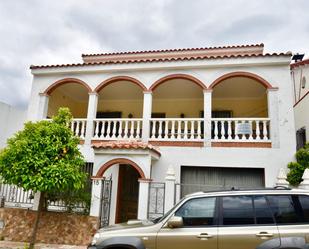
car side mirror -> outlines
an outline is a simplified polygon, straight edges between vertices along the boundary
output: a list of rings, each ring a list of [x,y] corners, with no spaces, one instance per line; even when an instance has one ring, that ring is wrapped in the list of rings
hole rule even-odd
[[[170,228],[179,228],[183,227],[183,218],[178,216],[174,216],[172,217],[171,217],[167,223],[167,226]]]

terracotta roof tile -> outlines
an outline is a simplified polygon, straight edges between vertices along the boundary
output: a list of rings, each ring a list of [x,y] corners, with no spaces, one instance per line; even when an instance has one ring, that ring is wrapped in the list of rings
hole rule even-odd
[[[85,63],[69,64],[47,65],[32,65],[31,64],[30,69],[39,69],[54,68],[73,67],[94,66],[100,65],[117,64],[143,63],[165,62],[183,61],[202,60],[223,59],[243,58],[258,57],[272,57],[287,56],[291,56],[291,53],[275,53],[271,54],[267,53],[268,54],[264,54],[254,55],[256,54],[248,55],[229,55],[207,56],[195,56],[176,58],[167,58],[145,59],[135,59],[123,60],[115,61],[93,62]]]
[[[158,155],[162,155],[161,154],[158,148],[148,143],[138,141],[134,140],[129,140],[127,141],[113,141],[101,142],[97,142],[93,143],[92,147],[96,149],[137,149],[150,150],[158,154]]]
[[[192,51],[211,50],[223,49],[240,48],[260,47],[264,47],[264,44],[262,43],[260,44],[241,45],[227,46],[219,46],[209,47],[191,48],[187,48],[171,49],[153,50],[135,51],[115,52],[108,53],[88,54],[82,54],[82,57],[101,56],[102,55],[122,55],[135,54],[154,53],[158,53],[177,52]]]

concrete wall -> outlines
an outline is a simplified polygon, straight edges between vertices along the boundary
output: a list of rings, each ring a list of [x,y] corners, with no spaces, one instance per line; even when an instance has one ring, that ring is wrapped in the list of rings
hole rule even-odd
[[[297,104],[294,108],[295,122],[295,126],[296,130],[300,129],[304,127],[306,128],[306,139],[308,143],[309,141],[309,93],[305,98],[301,99],[303,100]]]
[[[4,103],[0,102],[0,149],[6,146],[6,143],[7,139],[11,137],[14,133],[23,128],[23,125],[26,119],[26,110],[24,110],[18,109]]]

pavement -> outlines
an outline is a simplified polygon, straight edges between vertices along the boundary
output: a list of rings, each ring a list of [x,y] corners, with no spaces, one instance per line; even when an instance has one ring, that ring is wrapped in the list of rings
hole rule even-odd
[[[43,244],[39,243],[35,245],[35,248],[38,249],[85,249],[88,247],[84,246],[68,245],[49,244]],[[24,249],[28,248],[28,243],[24,242],[20,242],[4,241],[0,241],[0,249]]]

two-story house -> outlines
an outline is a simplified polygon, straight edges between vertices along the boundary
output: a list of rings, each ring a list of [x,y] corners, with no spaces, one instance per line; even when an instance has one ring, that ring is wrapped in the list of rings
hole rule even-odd
[[[48,118],[55,114],[60,106],[66,106],[71,109],[74,119],[71,124],[71,129],[81,139],[80,148],[88,163],[93,163],[93,178],[91,215],[103,217],[102,223],[115,223],[134,218],[144,218],[167,210],[180,197],[193,191],[237,187],[273,187],[280,168],[286,168],[287,163],[293,160],[295,144],[292,87],[290,81],[290,53],[268,54],[263,53],[264,44],[252,45],[132,52],[128,52],[82,55],[83,63],[61,65],[31,66],[33,83],[27,119],[36,120]]]

